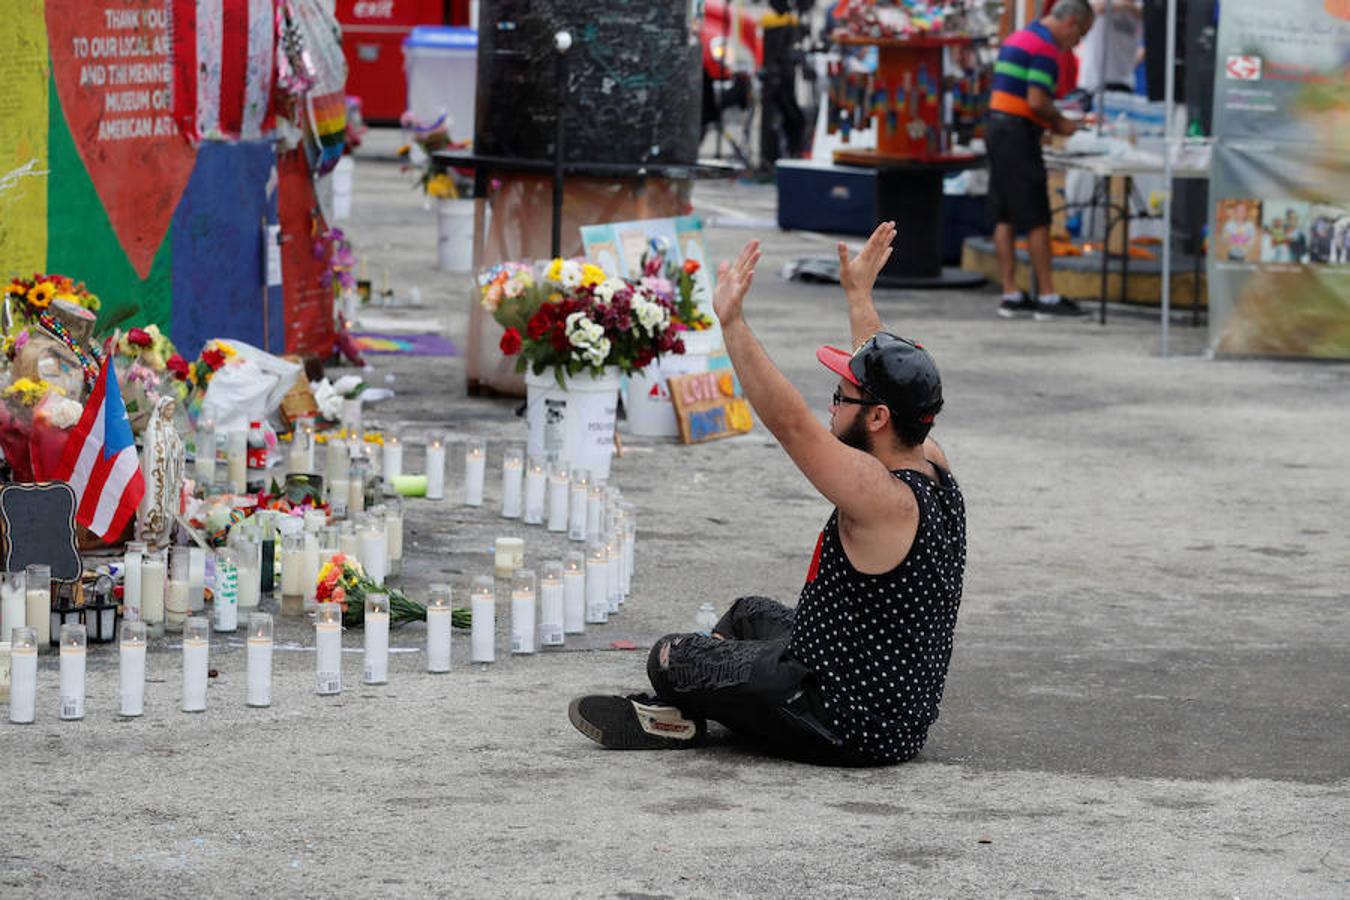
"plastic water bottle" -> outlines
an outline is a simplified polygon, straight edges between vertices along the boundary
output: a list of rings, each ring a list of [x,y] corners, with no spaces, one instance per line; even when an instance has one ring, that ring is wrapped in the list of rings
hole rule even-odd
[[[696,631],[700,634],[710,636],[714,627],[716,626],[718,619],[715,609],[711,603],[707,602],[701,604],[696,617]]]
[[[246,443],[247,486],[250,491],[264,489],[266,470],[268,466],[268,452],[261,421],[251,421],[247,432]]]

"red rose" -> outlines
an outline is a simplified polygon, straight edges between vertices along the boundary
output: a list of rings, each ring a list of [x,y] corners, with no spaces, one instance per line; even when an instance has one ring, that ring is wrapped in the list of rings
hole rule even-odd
[[[700,265],[696,260],[690,259],[686,259],[683,264],[683,269],[684,273],[691,275],[695,274],[700,269]]]
[[[181,381],[186,380],[188,376],[190,367],[188,362],[180,355],[175,353],[166,361],[166,366],[176,379]]]
[[[514,328],[508,328],[503,335],[500,342],[500,348],[503,354],[509,356],[520,352],[523,345],[523,341],[520,332]]]
[[[643,369],[655,359],[655,354],[653,350],[648,347],[645,347],[636,354],[633,365],[635,369]]]
[[[128,332],[127,339],[130,344],[141,347],[151,347],[154,341],[148,332],[140,328],[133,327]]]
[[[527,333],[532,340],[539,340],[549,333],[553,326],[549,305],[544,305],[530,318],[527,324]]]
[[[223,366],[225,359],[224,353],[218,349],[213,348],[204,351],[201,356],[202,361],[214,372]]]

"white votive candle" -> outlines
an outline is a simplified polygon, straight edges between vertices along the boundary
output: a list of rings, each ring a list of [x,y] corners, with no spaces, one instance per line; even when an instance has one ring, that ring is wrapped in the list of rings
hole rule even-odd
[[[551,532],[566,532],[567,526],[569,478],[565,467],[555,466],[548,476],[547,519],[547,530]]]
[[[247,682],[246,705],[254,707],[266,707],[271,705],[273,638],[274,623],[271,614],[254,612],[250,615],[248,621],[247,660]]]
[[[401,574],[404,551],[404,512],[402,502],[399,497],[391,497],[384,515],[384,526],[387,539],[388,561],[388,571],[391,576]]]
[[[465,456],[465,506],[478,507],[483,504],[483,491],[485,476],[486,450],[484,441],[480,438],[473,438],[466,443]]]
[[[229,432],[227,447],[227,467],[230,492],[236,494],[244,494],[247,490],[247,433],[241,430]]]
[[[306,440],[305,433],[297,428],[292,435],[292,439],[287,458],[287,468],[289,474],[301,474],[310,472],[307,466]]]
[[[24,571],[0,573],[0,641],[11,641],[13,629],[26,627],[26,579]]]
[[[340,605],[336,603],[322,603],[317,605],[315,625],[316,657],[316,692],[321,695],[329,695],[340,694],[342,690],[341,675],[341,647],[342,613]]]
[[[589,476],[585,470],[577,470],[572,473],[569,492],[568,517],[568,531],[569,539],[575,541],[586,541],[586,524],[587,504],[589,489]]]
[[[18,724],[29,724],[35,720],[37,671],[38,636],[36,627],[18,627],[12,631],[10,700],[9,705],[9,721]]]
[[[335,480],[348,478],[350,458],[346,442],[336,438],[330,437],[325,446],[325,474],[327,483],[331,485]]]
[[[513,519],[522,517],[522,493],[523,461],[518,450],[509,447],[504,453],[502,472],[501,513],[503,517]]]
[[[377,685],[388,683],[389,634],[390,623],[389,600],[385,594],[370,593],[365,596],[364,625],[364,659],[363,680],[364,684]]]
[[[349,512],[348,505],[350,494],[350,480],[345,474],[340,477],[333,478],[328,481],[328,498],[331,513],[334,519],[341,519],[346,518]]]
[[[237,605],[241,614],[246,614],[257,607],[260,601],[260,581],[259,561],[261,548],[258,542],[250,538],[240,538],[234,546],[237,553],[236,565]]]
[[[123,559],[123,596],[124,618],[132,620],[141,619],[141,568],[147,545],[142,542],[133,541],[127,543]],[[0,592],[4,591],[0,582]]]
[[[514,572],[524,564],[524,540],[516,537],[498,537],[495,542],[494,573],[499,578],[510,578]]]
[[[36,629],[38,648],[47,648],[51,641],[51,575],[50,566],[43,564],[33,564],[26,567],[25,574],[26,587],[25,592],[25,625]]]
[[[205,493],[209,493],[215,479],[216,441],[214,425],[211,419],[203,417],[198,420],[194,441],[194,477]]]
[[[549,561],[544,564],[539,590],[540,624],[540,643],[544,646],[558,646],[564,644],[564,608],[563,563],[559,561]]]
[[[60,700],[59,714],[62,720],[83,720],[85,713],[85,688],[87,632],[85,624],[73,623],[61,625],[59,670]]]
[[[488,576],[479,576],[474,579],[471,597],[471,658],[472,662],[491,663],[495,658],[495,586],[492,578]]]
[[[238,618],[238,580],[237,553],[231,549],[223,549],[216,552],[215,567],[215,590],[213,604],[215,630],[219,632],[233,632],[237,630]]]
[[[523,521],[527,524],[543,524],[548,476],[542,463],[535,461],[530,461],[525,473],[525,484],[523,510]]]
[[[511,627],[512,642],[511,646],[513,654],[531,654],[536,652],[536,633],[537,627],[535,577],[533,570],[519,569],[513,573],[511,601],[512,622]]]
[[[399,434],[387,430],[382,451],[382,476],[386,484],[392,484],[393,480],[403,474],[403,445]]]
[[[632,579],[635,563],[636,524],[631,515],[625,523],[624,540],[624,552],[625,556],[624,567],[624,596],[632,595]]]
[[[304,544],[302,554],[304,603],[306,609],[311,609],[316,602],[317,582],[322,563],[318,533],[306,531],[304,535]]]
[[[591,542],[600,541],[604,539],[605,486],[603,482],[592,483],[588,492],[586,508],[586,541]]]
[[[429,587],[429,597],[427,607],[427,671],[431,673],[442,673],[450,671],[451,665],[452,610],[451,601],[451,590],[449,585],[434,584]]]
[[[382,517],[369,516],[359,528],[359,555],[367,577],[377,585],[383,585],[388,575],[388,544]]]
[[[618,613],[623,600],[621,576],[621,549],[616,535],[612,533],[606,542],[606,554],[608,558],[607,597],[609,613]]]
[[[147,644],[147,624],[140,621],[124,621],[121,626],[119,649],[119,715],[127,717],[141,716],[144,711],[145,676]]]
[[[586,592],[585,557],[582,553],[574,551],[567,554],[564,563],[563,581],[564,595],[564,631],[568,634],[577,634],[585,632]]]
[[[444,500],[445,464],[446,454],[444,440],[437,435],[429,441],[426,450],[426,499],[431,500]]]
[[[141,566],[141,594],[142,602],[141,613],[150,634],[158,636],[164,633],[166,568],[162,553],[157,553],[144,556]]]
[[[209,624],[205,617],[190,616],[185,621],[183,631],[182,712],[203,712],[206,708],[209,653]]]
[[[588,550],[586,561],[586,622],[596,624],[606,623],[608,619],[608,576],[609,568],[606,550],[604,544],[592,544]]]
[[[354,522],[344,522],[339,531],[339,550],[345,556],[356,561],[360,561],[360,534]]]
[[[368,466],[362,461],[358,461],[352,465],[348,485],[347,512],[348,516],[355,516],[365,510],[365,486],[368,473]]]
[[[296,617],[303,613],[306,590],[305,584],[307,571],[306,560],[306,536],[302,533],[286,534],[282,540],[282,596],[280,606],[281,616]]]

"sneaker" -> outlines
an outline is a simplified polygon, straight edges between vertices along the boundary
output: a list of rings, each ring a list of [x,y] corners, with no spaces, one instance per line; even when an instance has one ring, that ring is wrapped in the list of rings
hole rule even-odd
[[[1054,303],[1035,302],[1033,305],[1035,310],[1033,318],[1037,321],[1053,321],[1057,320],[1081,318],[1089,314],[1074,301],[1062,298]]]
[[[572,700],[568,710],[570,722],[585,736],[609,749],[628,750],[683,749],[701,745],[706,735],[706,721],[685,718],[676,707],[645,694],[636,694],[626,697],[607,695],[587,695]]]
[[[997,310],[998,316],[1006,318],[1012,318],[1030,315],[1036,311],[1038,305],[1024,292],[1019,292],[1017,298],[1004,297]]]

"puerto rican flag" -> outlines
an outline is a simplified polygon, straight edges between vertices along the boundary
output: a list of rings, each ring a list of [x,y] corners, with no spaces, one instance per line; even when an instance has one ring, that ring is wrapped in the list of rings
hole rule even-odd
[[[140,468],[127,411],[121,395],[111,357],[105,360],[80,420],[70,434],[57,471],[58,478],[69,483],[77,499],[76,521],[104,540],[116,539],[136,511],[145,492],[145,484]]]
[[[277,40],[277,0],[168,0],[172,9],[174,52],[174,114],[182,133],[192,140],[254,140],[268,137],[276,126],[272,106]]]

